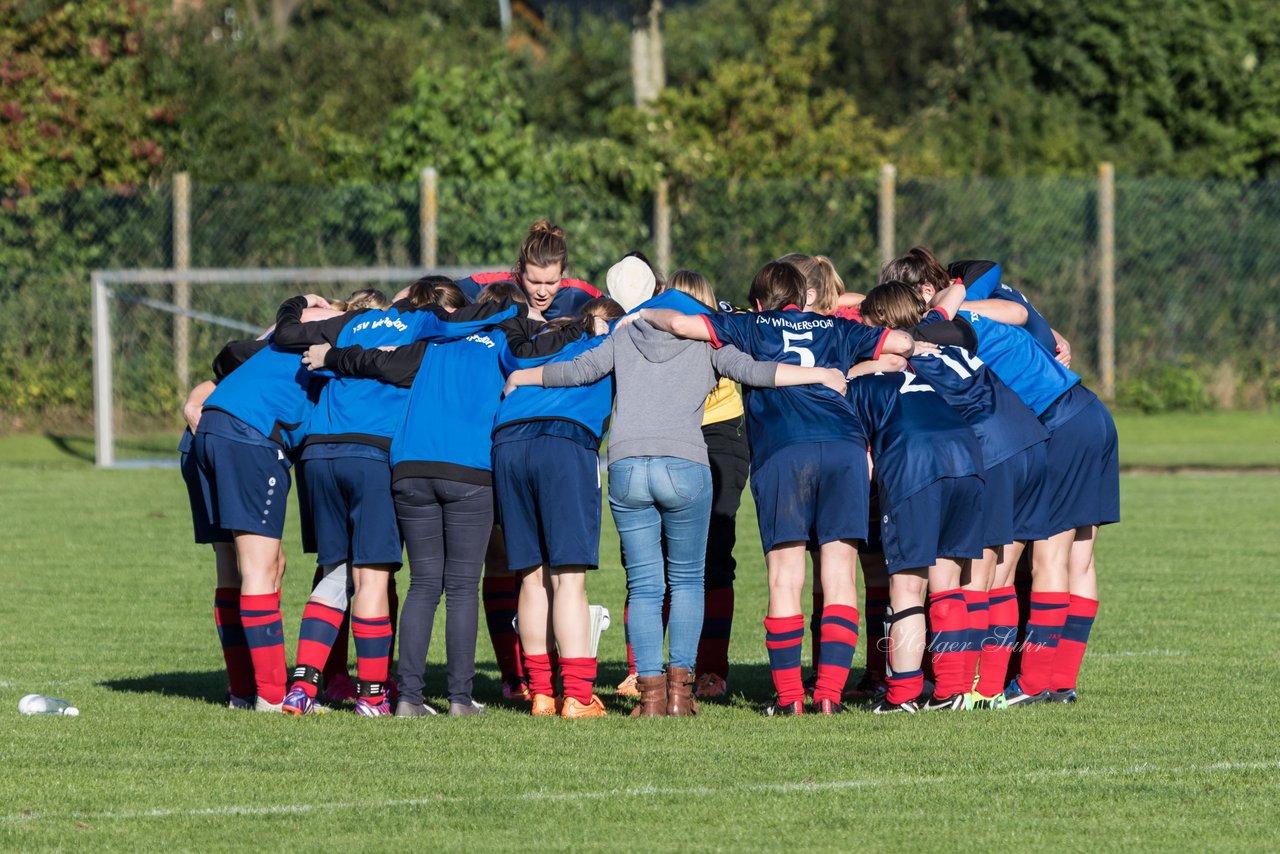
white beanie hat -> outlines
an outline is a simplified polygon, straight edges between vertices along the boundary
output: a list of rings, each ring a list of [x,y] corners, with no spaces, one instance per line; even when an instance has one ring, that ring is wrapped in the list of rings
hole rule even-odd
[[[628,256],[613,265],[607,272],[606,281],[609,296],[621,305],[624,311],[630,311],[653,296],[656,285],[655,274],[645,262],[634,256]]]

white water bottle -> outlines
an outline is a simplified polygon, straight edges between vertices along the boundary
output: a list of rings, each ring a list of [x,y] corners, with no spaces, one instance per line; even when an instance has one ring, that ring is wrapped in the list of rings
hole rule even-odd
[[[44,714],[74,716],[79,716],[79,710],[70,704],[67,700],[35,694],[23,696],[19,703],[19,710],[22,715],[39,715]]]

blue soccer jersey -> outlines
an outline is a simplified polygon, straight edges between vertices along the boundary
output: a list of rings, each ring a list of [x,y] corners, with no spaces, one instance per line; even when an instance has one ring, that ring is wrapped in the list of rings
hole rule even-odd
[[[756,359],[810,367],[835,368],[845,372],[857,362],[878,357],[889,330],[876,329],[851,321],[793,309],[741,314],[718,313],[704,316],[714,347],[731,344]],[[848,399],[819,384],[767,389],[744,388],[753,471],[779,449],[801,442],[853,441],[865,447],[868,437]]]
[[[962,418],[975,433],[982,449],[984,468],[988,469],[1008,459],[1024,449],[1047,439],[1048,432],[1028,407],[980,358],[959,346],[942,346],[939,353],[914,356],[908,361],[919,377],[931,386]]]
[[[1023,328],[1052,354],[1057,353],[1057,342],[1047,321],[1034,307],[1023,293],[1002,282],[1002,270],[998,263],[987,261],[960,261],[949,266],[948,274],[966,284],[967,299],[976,300],[991,298],[1001,299],[1021,304],[1027,311],[1027,321]]]
[[[976,353],[1023,401],[1039,417],[1049,406],[1069,389],[1080,382],[1080,377],[1058,362],[1022,328],[1001,323],[965,310],[958,315],[956,323],[967,327],[977,339]],[[918,328],[924,340],[937,340],[933,330],[947,322],[942,311],[935,310],[928,313]]]
[[[323,385],[323,380],[316,377],[304,367],[298,354],[281,350],[273,343],[260,350],[220,381],[216,389],[205,402],[203,409],[223,411],[255,429],[268,439],[286,448],[296,447],[305,435],[305,426],[314,408],[317,389]]]
[[[929,384],[915,374],[906,372],[858,377],[849,383],[849,399],[870,434],[872,459],[881,496],[888,506],[895,505],[941,478],[977,475],[983,471],[982,452],[974,432]],[[982,507],[975,507],[975,513],[980,517]]]

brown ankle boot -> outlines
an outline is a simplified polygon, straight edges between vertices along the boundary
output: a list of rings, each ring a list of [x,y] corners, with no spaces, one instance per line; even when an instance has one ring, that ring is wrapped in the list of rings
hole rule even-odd
[[[670,667],[666,676],[666,687],[667,693],[666,712],[667,716],[690,716],[698,713],[698,705],[693,696],[694,677],[691,670],[684,668]]]
[[[640,702],[631,713],[631,717],[652,717],[667,716],[668,698],[667,678],[663,675],[649,677],[637,676],[637,684],[640,694]]]

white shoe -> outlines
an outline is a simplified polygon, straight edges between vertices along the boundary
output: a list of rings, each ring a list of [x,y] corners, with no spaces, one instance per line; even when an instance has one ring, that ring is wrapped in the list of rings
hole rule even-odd
[[[258,712],[277,713],[282,713],[283,707],[283,703],[271,704],[259,696],[255,701],[254,710]]]

